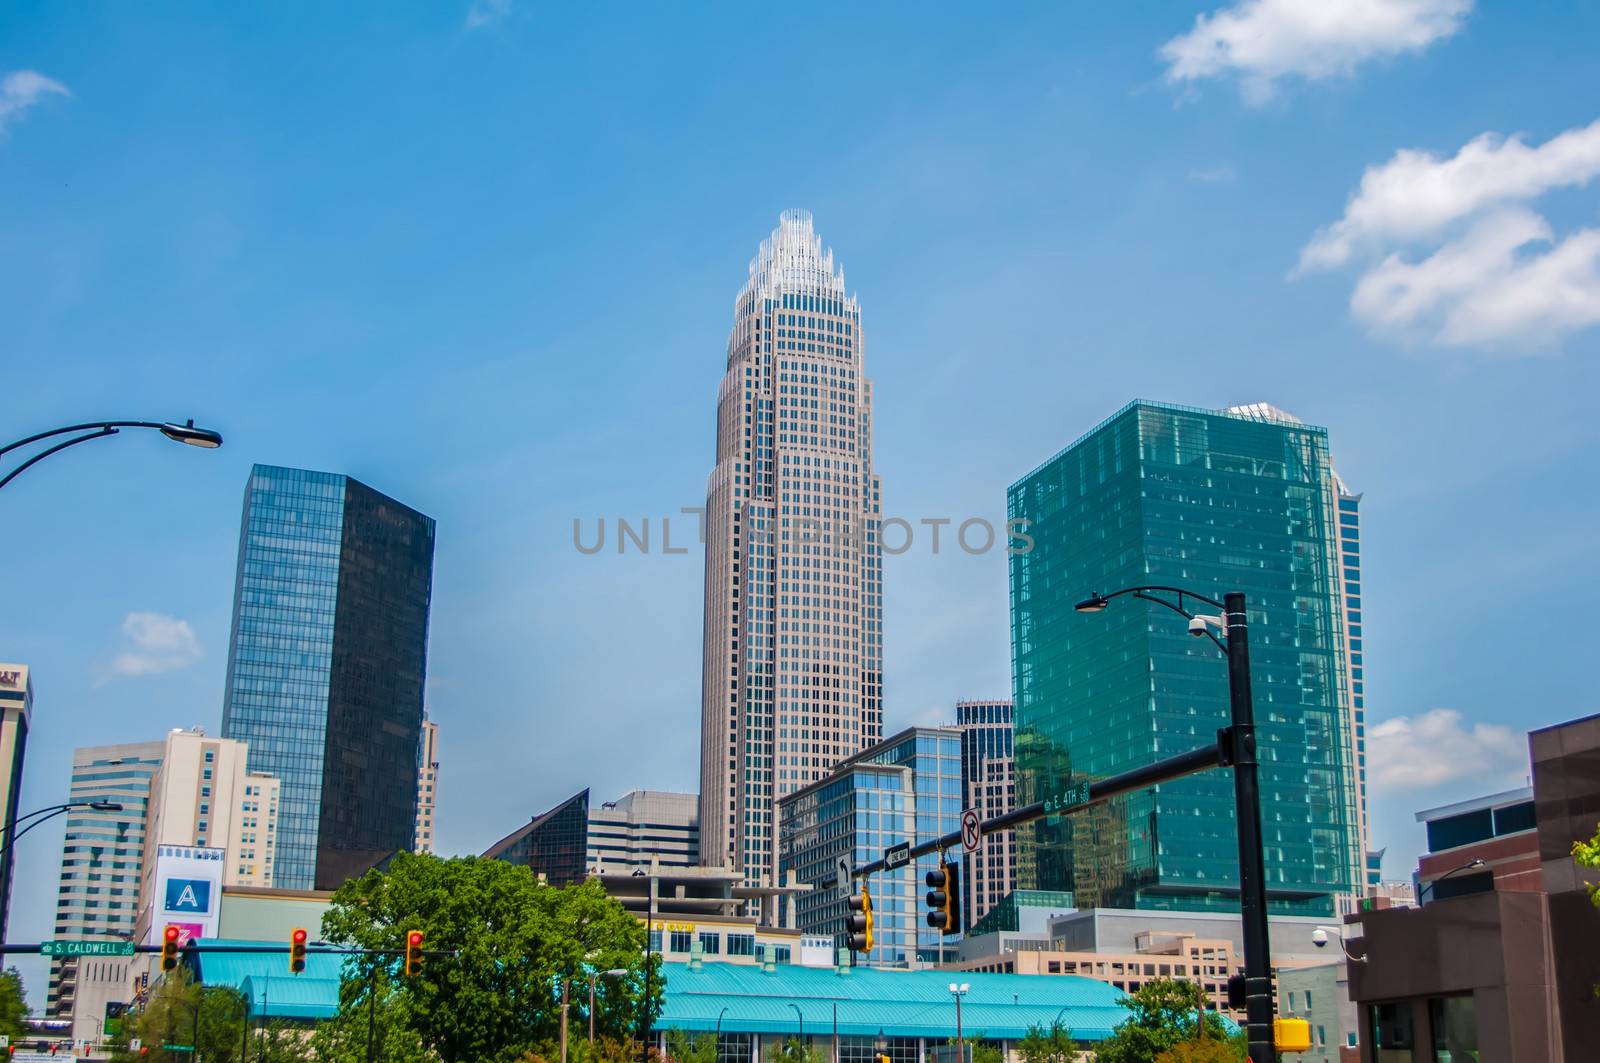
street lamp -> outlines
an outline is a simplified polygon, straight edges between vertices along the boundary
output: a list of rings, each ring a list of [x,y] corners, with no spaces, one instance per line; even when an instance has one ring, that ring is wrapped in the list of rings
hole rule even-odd
[[[970,985],[966,983],[949,983],[948,988],[955,1000],[956,1020],[956,1043],[960,1059],[964,1061],[966,1056],[963,1040],[961,1010],[961,998],[970,991]]]
[[[612,978],[628,976],[629,972],[625,969],[617,968],[599,972],[591,971],[589,976],[588,1041],[592,1049],[595,1036],[595,1008],[596,986],[597,980],[602,977]]]
[[[1484,860],[1480,858],[1474,858],[1466,863],[1454,868],[1418,887],[1417,900],[1419,907],[1423,902],[1424,891],[1434,888],[1440,882],[1459,872],[1486,866]]]
[[[213,430],[197,427],[190,418],[186,423],[131,421],[99,421],[67,426],[34,434],[0,448],[0,458],[12,451],[52,437],[77,432],[84,433],[49,447],[30,457],[0,479],[2,489],[21,473],[43,459],[76,444],[117,434],[121,428],[140,428],[156,430],[173,441],[205,449],[216,449],[224,443],[221,434]]]
[[[30,830],[40,824],[74,809],[85,808],[100,812],[119,812],[125,809],[121,803],[110,801],[96,800],[69,802],[36,810],[18,818],[10,827],[15,831],[0,847],[0,858],[10,851],[13,845]],[[0,831],[6,831],[7,827],[0,824]],[[23,820],[33,820],[24,825]]]
[[[801,1061],[805,1059],[804,1024],[803,1014],[798,1006],[792,1002],[788,1004],[796,1012],[799,1024],[799,1052]]]
[[[1248,650],[1248,636],[1245,594],[1235,591],[1225,593],[1221,602],[1177,587],[1153,585],[1126,588],[1110,594],[1093,593],[1074,608],[1081,613],[1104,612],[1111,600],[1127,594],[1160,605],[1187,618],[1190,635],[1208,637],[1227,657],[1231,719],[1231,746],[1228,757],[1234,772],[1246,993],[1246,1025],[1251,1063],[1271,1063],[1276,1057],[1273,1033],[1273,1011],[1266,883],[1262,839],[1258,766]],[[1221,611],[1220,617],[1191,611],[1187,603],[1190,599]],[[1213,626],[1225,633],[1221,640],[1212,630]],[[1176,595],[1176,604],[1162,595]]]

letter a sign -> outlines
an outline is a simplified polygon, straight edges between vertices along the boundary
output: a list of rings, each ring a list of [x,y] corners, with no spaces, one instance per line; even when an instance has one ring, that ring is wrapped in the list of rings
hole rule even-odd
[[[167,881],[165,910],[171,912],[180,912],[198,914],[208,914],[210,909],[209,903],[211,883],[205,880],[172,878]]]

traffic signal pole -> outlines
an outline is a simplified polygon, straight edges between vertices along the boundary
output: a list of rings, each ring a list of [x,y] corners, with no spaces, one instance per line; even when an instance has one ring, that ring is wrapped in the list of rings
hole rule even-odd
[[[1008,830],[1050,815],[1068,814],[1115,797],[1217,767],[1231,767],[1234,771],[1246,1001],[1246,1026],[1250,1063],[1275,1063],[1267,893],[1261,824],[1258,756],[1249,667],[1248,632],[1245,594],[1228,591],[1221,603],[1171,587],[1138,587],[1094,597],[1077,607],[1085,612],[1102,610],[1109,599],[1127,593],[1163,605],[1202,625],[1191,633],[1208,635],[1227,655],[1231,725],[1218,731],[1215,743],[1079,786],[1077,798],[1036,802],[980,824],[981,835]],[[896,863],[881,859],[853,869],[850,877],[857,878],[903,866],[920,856],[952,849],[963,841],[959,830],[937,838],[893,850]],[[1186,595],[1222,608],[1225,640],[1216,639],[1181,603]],[[1150,594],[1161,591],[1177,593],[1179,606]]]
[[[1268,908],[1262,837],[1258,764],[1249,662],[1248,635],[1245,594],[1231,591],[1223,596],[1228,664],[1233,746],[1230,757],[1234,771],[1247,1003],[1246,1018],[1249,1057],[1252,1063],[1272,1063],[1277,1058],[1274,1044]]]

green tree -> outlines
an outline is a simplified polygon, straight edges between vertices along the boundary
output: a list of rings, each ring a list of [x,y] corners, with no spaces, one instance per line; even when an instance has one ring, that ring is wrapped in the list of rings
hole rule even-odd
[[[25,990],[20,972],[13,966],[0,975],[0,1033],[15,1041],[25,1032],[21,1022],[31,1014],[26,1002]]]
[[[1017,1051],[1024,1063],[1073,1063],[1077,1055],[1076,1043],[1069,1028],[1057,1020],[1048,1028],[1041,1025],[1030,1025],[1023,1038],[1017,1045]]]
[[[674,1028],[667,1031],[667,1056],[670,1063],[717,1063],[718,1053],[717,1037],[713,1034],[693,1034]]]
[[[982,1031],[963,1037],[963,1041],[968,1046],[971,1063],[1003,1063],[1003,1054],[1000,1048],[992,1043],[985,1040]],[[955,1037],[950,1037],[945,1044],[953,1048],[957,1043]]]
[[[1237,1063],[1245,1057],[1240,1045],[1233,1040],[1206,1039],[1189,1039],[1179,1042],[1156,1057],[1154,1063]]]
[[[771,1042],[766,1052],[767,1063],[825,1063],[827,1056],[819,1049],[810,1045],[803,1046],[798,1037],[790,1037],[781,1042]]]
[[[1572,851],[1576,865],[1587,868],[1600,868],[1600,827],[1597,827],[1596,835],[1588,842],[1578,841],[1573,843]],[[1600,908],[1600,884],[1587,884],[1592,903]]]
[[[1204,999],[1200,986],[1185,980],[1156,978],[1120,1000],[1121,1004],[1132,1012],[1094,1052],[1095,1063],[1154,1063],[1158,1056],[1186,1040],[1194,1039],[1197,1031],[1196,1014]],[[1231,1043],[1228,1029],[1219,1015],[1207,1011],[1205,1023],[1206,1038]]]
[[[137,1058],[125,1049],[130,1037],[138,1037],[150,1053],[138,1058],[145,1063],[190,1063],[191,1052],[167,1050],[164,1044],[193,1045],[198,1031],[200,1055],[209,1063],[240,1063],[245,1017],[244,998],[232,988],[213,986],[203,987],[192,981],[187,968],[181,968],[162,979],[152,990],[142,1013],[129,1016],[124,1023],[124,1032],[110,1039],[115,1060],[130,1060]],[[292,1059],[275,1060],[269,1063],[297,1063],[306,1056],[302,1053]],[[258,1055],[247,1051],[248,1060],[257,1061]]]
[[[423,931],[427,950],[456,950],[455,957],[428,957],[419,977],[401,977],[396,962],[385,958],[352,960],[345,969],[338,1016],[318,1037],[319,1059],[342,1060],[358,1047],[365,1052],[369,999],[373,999],[386,1059],[403,1063],[414,1055],[449,1063],[510,1063],[558,1039],[562,985],[572,985],[572,1030],[587,1029],[587,971],[620,968],[630,972],[627,978],[601,979],[596,993],[596,1025],[599,1035],[618,1040],[631,1036],[641,1016],[646,929],[593,880],[559,888],[540,884],[527,867],[473,857],[449,859],[400,852],[386,871],[372,871],[338,889],[322,924],[323,937],[333,944],[380,950],[399,950],[409,929]],[[650,1016],[659,1015],[662,982],[658,972],[651,980]],[[368,998],[368,986],[376,982],[376,997]]]

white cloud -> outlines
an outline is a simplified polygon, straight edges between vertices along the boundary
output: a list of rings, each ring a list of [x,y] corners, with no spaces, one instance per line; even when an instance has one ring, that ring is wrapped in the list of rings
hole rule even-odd
[[[112,670],[116,675],[141,676],[180,670],[192,666],[203,657],[203,651],[189,623],[168,615],[146,612],[128,614],[122,625],[122,631],[132,647],[120,653],[112,661]]]
[[[1341,220],[1319,232],[1301,253],[1301,270],[1342,266],[1359,251],[1392,243],[1413,241],[1435,235],[1464,218],[1499,205],[1530,200],[1552,189],[1583,185],[1600,173],[1600,123],[1599,119],[1588,126],[1566,131],[1537,147],[1529,147],[1519,135],[1506,138],[1487,133],[1472,140],[1451,157],[1442,160],[1427,151],[1401,150],[1383,166],[1368,167]]]
[[[4,135],[9,125],[20,119],[24,112],[35,105],[48,95],[71,95],[62,84],[31,70],[19,70],[8,73],[0,81],[0,136]]]
[[[1165,43],[1159,53],[1168,64],[1167,79],[1173,83],[1237,74],[1246,100],[1259,103],[1271,97],[1278,79],[1294,75],[1313,80],[1348,74],[1363,61],[1421,50],[1436,41],[1456,34],[1472,6],[1472,0],[1240,0],[1231,7],[1196,17],[1194,29]]]
[[[495,22],[509,14],[512,7],[512,0],[474,0],[469,9],[466,20],[466,28],[471,29],[478,28]]]
[[[1391,255],[1361,278],[1352,293],[1351,308],[1356,317],[1376,329],[1419,333],[1444,346],[1519,347],[1555,343],[1566,334],[1600,323],[1600,229],[1582,229],[1542,254],[1519,253],[1532,244],[1551,245],[1554,235],[1545,219],[1522,207],[1498,211],[1477,221],[1466,234],[1416,264]]]
[[[1237,180],[1237,171],[1233,164],[1225,162],[1210,166],[1191,169],[1188,173],[1189,180],[1203,183],[1214,184],[1231,183]]]
[[[1526,351],[1556,347],[1570,334],[1600,324],[1600,229],[1584,228],[1559,238],[1546,219],[1524,204],[1553,190],[1586,186],[1600,173],[1600,125],[1600,121],[1564,132],[1535,147],[1518,136],[1480,135],[1447,159],[1418,150],[1402,150],[1384,165],[1368,168],[1339,221],[1319,231],[1303,249],[1294,275],[1360,263],[1365,271],[1354,286],[1350,302],[1352,314],[1371,329],[1446,346]]]
[[[1465,726],[1458,710],[1435,708],[1415,717],[1403,716],[1387,720],[1367,728],[1367,754],[1370,785],[1374,791],[1389,793],[1422,790],[1465,779],[1476,779],[1483,790],[1520,785],[1527,774],[1528,756],[1526,737],[1508,726],[1481,723]]]

